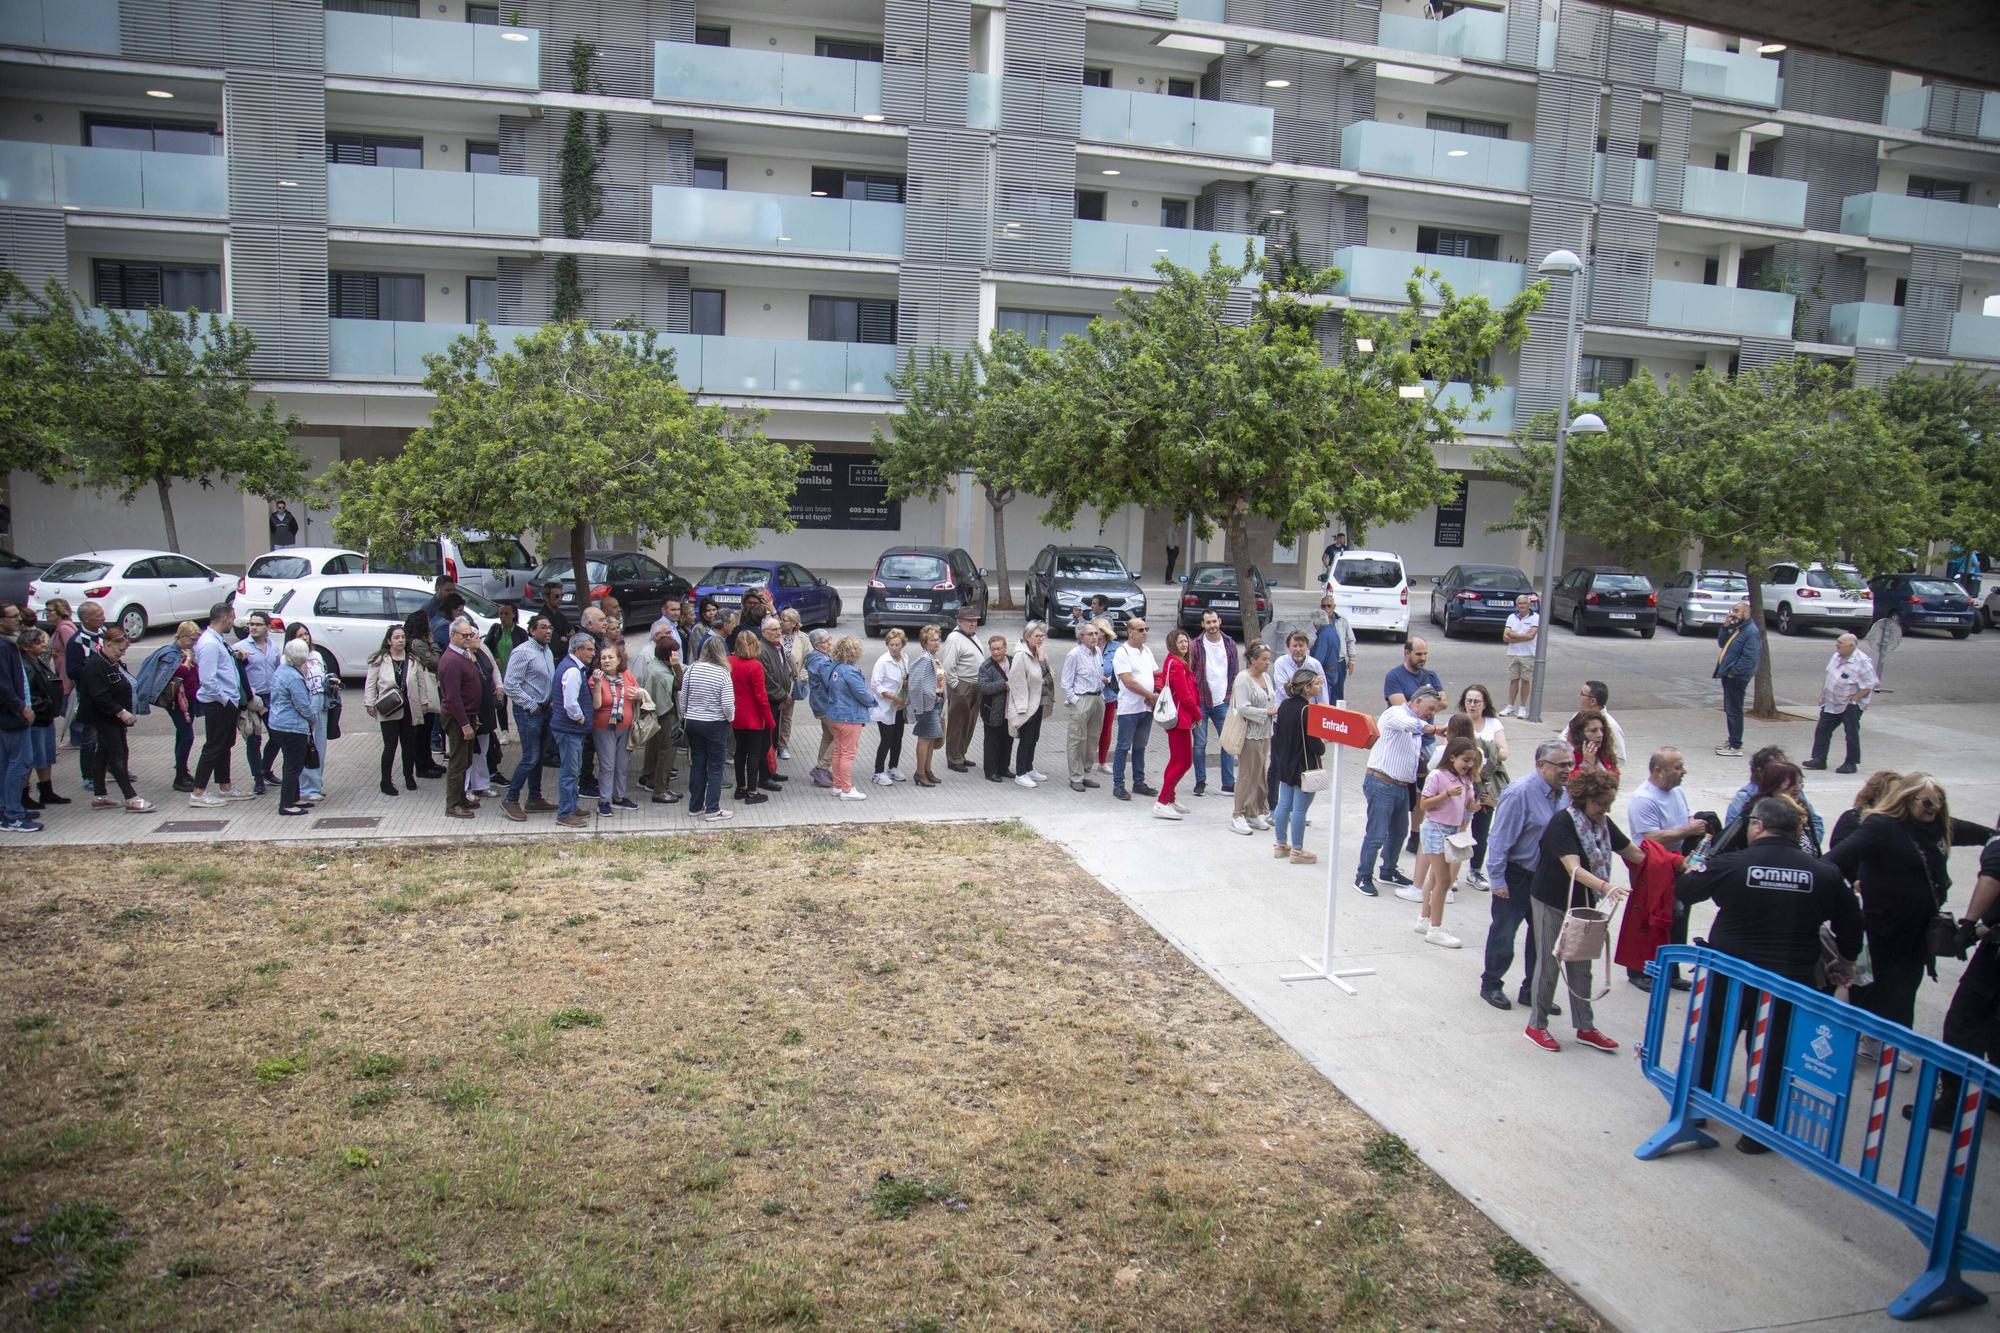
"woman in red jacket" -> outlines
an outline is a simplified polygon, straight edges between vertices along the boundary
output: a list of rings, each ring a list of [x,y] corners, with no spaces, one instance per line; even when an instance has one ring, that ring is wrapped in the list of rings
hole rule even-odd
[[[757,632],[745,628],[735,634],[733,655],[730,661],[735,710],[733,720],[736,783],[733,800],[745,804],[763,803],[769,797],[758,789],[775,721],[766,692],[766,675]]]
[[[1187,632],[1177,626],[1169,632],[1166,642],[1167,656],[1164,666],[1155,681],[1155,689],[1172,697],[1177,711],[1176,719],[1167,732],[1169,759],[1153,813],[1157,818],[1180,819],[1188,810],[1175,800],[1177,782],[1192,768],[1192,731],[1202,720],[1196,682],[1190,662],[1191,640]]]

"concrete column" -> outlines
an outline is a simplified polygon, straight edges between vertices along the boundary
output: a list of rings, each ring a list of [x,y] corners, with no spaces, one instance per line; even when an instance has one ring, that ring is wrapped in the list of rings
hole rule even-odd
[[[981,343],[990,343],[991,337],[997,326],[997,283],[984,279],[980,284],[979,293],[978,324],[978,338]]]
[[[1718,285],[1732,288],[1739,285],[1739,273],[1744,247],[1740,241],[1731,241],[1724,244],[1720,252],[1718,264]]]

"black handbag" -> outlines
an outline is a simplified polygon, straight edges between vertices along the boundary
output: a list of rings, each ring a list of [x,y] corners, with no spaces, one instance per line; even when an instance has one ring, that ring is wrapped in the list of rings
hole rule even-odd
[[[328,740],[341,738],[340,720],[342,711],[341,685],[329,676],[326,686],[326,714],[325,731]]]
[[[1926,925],[1926,951],[1931,958],[1949,957],[1962,958],[1964,954],[1959,939],[1959,927],[1955,918],[1949,914],[1941,913],[1934,916]]]

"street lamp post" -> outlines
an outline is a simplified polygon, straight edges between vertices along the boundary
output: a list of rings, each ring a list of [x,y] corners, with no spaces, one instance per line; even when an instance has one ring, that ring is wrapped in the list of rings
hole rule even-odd
[[[1553,589],[1561,553],[1561,505],[1565,448],[1570,432],[1589,434],[1606,433],[1605,423],[1595,414],[1585,413],[1572,422],[1569,413],[1575,390],[1580,334],[1580,313],[1585,264],[1574,252],[1564,249],[1549,253],[1537,268],[1541,274],[1565,274],[1571,278],[1565,333],[1565,358],[1559,407],[1549,516],[1545,541],[1545,563],[1539,612],[1541,624],[1535,640],[1534,671],[1528,710],[1529,721],[1541,722],[1547,663],[1548,634],[1552,623]]]

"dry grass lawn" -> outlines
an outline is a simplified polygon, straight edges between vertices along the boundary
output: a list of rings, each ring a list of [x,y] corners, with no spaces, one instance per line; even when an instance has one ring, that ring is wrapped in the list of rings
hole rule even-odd
[[[13,859],[0,873],[0,1327],[442,1327],[1000,1329],[1597,1329],[1591,1312],[1068,859],[1017,826],[931,826],[469,847],[93,852]]]

